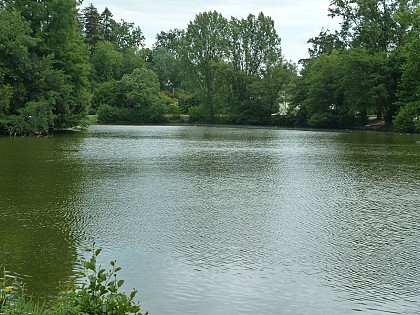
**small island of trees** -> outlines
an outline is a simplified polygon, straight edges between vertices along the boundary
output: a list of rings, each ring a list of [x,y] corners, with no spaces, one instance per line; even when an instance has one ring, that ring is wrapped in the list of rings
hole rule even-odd
[[[281,40],[275,29],[273,20],[262,12],[256,15],[250,14],[245,18],[227,18],[215,11],[199,13],[185,28],[159,32],[152,48],[145,48],[142,30],[133,23],[122,20],[117,22],[108,8],[101,13],[91,4],[83,8],[82,3],[74,0],[38,1],[20,0],[3,0],[0,4],[0,134],[48,134],[54,130],[86,126],[89,122],[87,114],[96,114],[99,121],[106,123],[160,123],[178,119],[187,114],[190,122],[268,125],[323,128],[364,128],[373,118],[377,126],[401,132],[419,132],[420,98],[420,18],[419,1],[342,1],[332,0],[329,8],[330,16],[340,20],[340,29],[334,32],[322,29],[318,36],[310,39],[309,58],[300,61],[300,67],[284,59],[281,48]]]

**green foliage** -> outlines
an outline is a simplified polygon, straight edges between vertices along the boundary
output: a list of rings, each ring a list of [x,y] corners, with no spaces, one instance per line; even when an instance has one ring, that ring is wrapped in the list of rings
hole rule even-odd
[[[13,95],[13,88],[11,85],[7,84],[7,85],[0,86],[0,117],[3,115],[7,114],[10,107],[10,103],[12,99]]]
[[[91,3],[89,6],[83,9],[83,26],[84,40],[89,46],[94,47],[98,43],[104,39],[104,36],[101,23],[101,17],[96,7]]]
[[[161,90],[167,91],[169,93],[174,93],[175,89],[179,87],[181,79],[180,77],[181,67],[180,63],[175,57],[175,56],[166,49],[161,47],[153,50],[150,60],[148,62],[148,67],[155,72],[158,76]]]
[[[308,125],[311,127],[320,128],[330,128],[330,129],[339,127],[338,126],[338,116],[331,112],[322,112],[320,113],[315,113],[310,116],[308,121]]]
[[[189,119],[190,122],[197,122],[199,123],[208,121],[208,113],[206,109],[203,105],[194,105],[196,106],[191,106],[188,111]]]
[[[85,281],[79,286],[73,283],[63,301],[55,313],[58,314],[66,314],[68,310],[73,310],[73,313],[79,313],[97,315],[107,315],[111,314],[116,315],[123,315],[128,314],[141,315],[139,304],[133,301],[138,291],[134,290],[128,295],[120,291],[125,280],[119,280],[117,276],[121,268],[116,266],[116,261],[111,261],[109,271],[97,264],[97,259],[102,249],[93,249],[89,250],[92,254],[91,258],[87,261],[82,262],[84,269],[79,273],[79,277]]]
[[[122,74],[120,75],[127,74],[131,74],[135,69],[142,68],[145,66],[144,56],[143,55],[142,50],[138,51],[137,49],[133,48],[127,48],[122,52],[123,56],[122,61]]]
[[[115,32],[117,25],[116,21],[112,18],[114,16],[113,15],[110,10],[106,6],[104,10],[101,14],[101,19],[100,17],[102,29],[102,33],[104,40],[110,42],[115,43],[116,41],[116,36]]]
[[[97,44],[90,58],[90,62],[92,65],[93,76],[93,80],[97,82],[104,82],[121,79],[122,74],[122,70],[123,56],[121,52],[117,51],[116,47],[111,43],[106,41],[102,41]]]
[[[91,111],[92,109],[93,113],[102,105],[105,104],[110,104],[112,103],[116,93],[116,81],[105,81],[107,82],[98,83],[93,86],[93,93]]]
[[[402,47],[402,55],[404,59],[404,63],[401,67],[402,72],[402,76],[398,86],[398,90],[397,94],[399,99],[398,105],[404,108],[407,104],[410,108],[405,111],[414,111],[413,115],[417,116],[420,115],[420,109],[418,104],[420,103],[420,38],[416,38]],[[420,15],[420,9],[419,12]]]
[[[154,123],[165,122],[166,120],[163,114],[163,111],[155,114],[145,118],[144,112],[138,108],[130,108],[110,106],[104,104],[99,107],[97,111],[97,118],[99,122],[106,123]]]
[[[339,34],[343,42],[352,47],[362,47],[373,53],[380,52],[390,51],[399,45],[405,32],[404,25],[397,22],[395,18],[397,14],[409,10],[411,5],[416,5],[414,1],[387,0],[381,1],[361,0],[349,1],[333,0],[330,4],[329,10],[331,18],[337,17],[341,19],[341,29]]]
[[[51,106],[46,102],[39,101],[41,102],[32,102],[28,103],[25,107],[19,110],[19,114],[18,119],[14,122],[17,123],[14,127],[13,125],[15,131],[20,134],[43,134],[47,133],[53,126],[53,115]]]
[[[116,25],[116,32],[117,46],[122,50],[133,48],[138,49],[144,46],[143,42],[144,42],[145,38],[140,28],[141,27],[136,27],[134,23],[130,23],[123,20]]]
[[[18,282],[16,278],[8,275],[3,268],[3,275],[0,279],[0,314],[9,315],[25,315],[29,314],[36,315],[125,315],[131,314],[136,315],[141,315],[140,309],[140,305],[134,301],[138,290],[134,290],[127,294],[121,290],[125,280],[118,279],[118,272],[122,269],[116,265],[116,261],[111,261],[109,270],[107,270],[97,263],[98,256],[102,250],[93,248],[88,250],[92,254],[89,260],[82,260],[80,265],[84,268],[78,273],[78,279],[80,283],[74,279],[70,282],[68,290],[59,299],[59,303],[55,304],[48,308],[41,307],[30,298],[26,296],[23,285]]]
[[[304,62],[301,79],[297,81],[293,95],[293,105],[308,110],[308,123],[313,126],[324,125],[331,125],[332,115],[335,115],[340,127],[366,125],[368,114],[376,114],[378,119],[384,119],[388,125],[395,116],[394,125],[397,131],[414,131],[416,127],[413,119],[418,116],[419,88],[420,47],[419,42],[420,27],[419,18],[420,14],[418,0],[403,1],[397,0],[376,1],[364,0],[346,1],[332,0],[329,8],[330,16],[341,20],[341,29],[332,34],[322,29],[319,36],[308,40],[314,46],[310,50],[311,58]]]
[[[8,3],[6,9],[0,11],[0,53],[2,57],[0,61],[0,95],[2,99],[0,103],[0,133],[33,134],[46,133],[55,128],[67,128],[83,124],[90,101],[90,96],[87,88],[89,67],[87,62],[88,52],[79,33],[76,17],[76,0],[60,0],[43,3],[21,0]],[[28,121],[28,116],[35,117]]]
[[[420,102],[408,104],[401,109],[395,118],[393,122],[395,131],[400,132],[404,132],[411,133],[420,131],[420,123],[418,119],[420,115]]]
[[[160,122],[165,120],[165,114],[174,117],[190,112],[194,121],[264,124],[290,124],[345,128],[365,126],[368,115],[375,114],[390,124],[393,116],[397,130],[414,130],[407,116],[418,116],[419,89],[420,13],[418,0],[394,0],[378,1],[364,0],[346,1],[334,0],[330,2],[329,16],[340,19],[340,30],[331,33],[323,28],[319,35],[307,41],[314,46],[309,50],[311,58],[304,60],[301,75],[298,79],[296,66],[284,61],[281,51],[281,40],[277,33],[272,18],[261,13],[241,19],[233,18],[227,19],[215,11],[198,13],[185,30],[177,29],[159,33],[153,49],[142,49],[144,38],[141,28],[123,20],[116,22],[108,7],[100,14],[92,3],[79,14],[76,0],[35,1],[18,0],[1,2],[0,20],[0,133],[35,134],[46,133],[58,128],[65,128],[85,125],[87,113],[99,109],[100,119],[105,122]],[[270,115],[279,110],[279,104],[290,106],[288,119],[274,118]],[[161,91],[177,99],[177,103],[167,102]],[[29,116],[38,118],[27,121]]]
[[[153,71],[143,68],[133,70],[133,74],[125,75],[120,81],[116,81],[110,84],[104,84],[103,88],[113,92],[107,95],[101,94],[104,97],[100,99],[100,105],[98,109],[98,120],[107,123],[118,122],[141,123],[155,123],[165,121],[165,101],[160,93],[158,80],[156,75]]]
[[[337,53],[330,55],[322,55],[319,57],[310,60],[302,72],[302,77],[305,87],[305,95],[303,100],[303,104],[310,115],[326,112],[341,107],[343,103],[343,92],[341,84],[342,70],[341,55]]]
[[[0,275],[0,314],[5,315],[25,315],[29,314],[36,315],[44,315],[44,309],[38,304],[32,301],[30,298],[26,297],[24,287],[22,283],[18,282],[17,278],[7,273],[5,268],[1,267],[2,273]]]
[[[214,92],[216,80],[215,77],[217,69],[213,66],[224,58],[227,47],[227,39],[226,32],[228,21],[219,12],[213,11],[198,14],[193,21],[189,23],[183,41],[183,45],[180,52],[184,74],[188,79],[189,88],[196,92],[202,103],[206,109],[211,120],[214,116]]]
[[[283,61],[280,45],[280,39],[276,32],[273,19],[261,13],[257,16],[251,14],[245,19],[232,18],[228,20],[214,10],[213,12],[198,13],[194,21],[190,22],[185,33],[170,34],[162,33],[158,36],[157,47],[168,47],[177,62],[179,56],[182,73],[183,87],[194,95],[199,102],[205,109],[205,113],[207,121],[220,121],[222,116],[224,121],[232,121],[244,123],[269,123],[271,114],[278,111],[279,95],[284,94],[293,77],[296,76],[296,69]],[[197,111],[193,107],[192,112]]]
[[[385,54],[379,53],[371,55],[364,49],[352,49],[345,53],[342,60],[343,68],[341,85],[344,95],[344,104],[347,111],[352,115],[358,114],[360,125],[365,125],[367,121],[367,112],[381,113],[387,109],[386,105],[390,104],[390,90],[386,88],[389,80],[389,74],[390,70],[388,66],[388,61]]]

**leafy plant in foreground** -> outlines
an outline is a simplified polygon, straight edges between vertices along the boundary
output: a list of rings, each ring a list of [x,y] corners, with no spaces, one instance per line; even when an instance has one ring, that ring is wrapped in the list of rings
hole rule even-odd
[[[23,285],[17,281],[16,277],[13,276],[7,273],[6,269],[3,266],[3,271],[0,278],[0,315],[25,315],[29,314],[34,315],[43,315],[43,309],[40,305],[25,297]]]
[[[138,290],[133,290],[128,296],[120,290],[124,283],[124,280],[118,280],[117,275],[121,268],[116,266],[116,260],[110,262],[111,269],[107,270],[97,264],[97,256],[101,253],[101,249],[89,249],[92,254],[90,260],[82,262],[83,266],[83,270],[77,274],[84,280],[82,284],[78,286],[75,282],[72,283],[69,292],[60,306],[57,311],[52,313],[61,314],[90,314],[95,315],[104,314],[123,315],[127,314],[142,315],[140,311],[140,305],[134,301]]]
[[[138,290],[134,290],[128,295],[120,291],[125,281],[117,279],[117,273],[122,269],[116,266],[116,261],[111,261],[109,271],[97,264],[97,258],[102,249],[93,249],[87,250],[93,254],[90,259],[81,261],[82,270],[77,275],[80,282],[73,279],[70,283],[68,290],[61,297],[59,303],[46,308],[35,302],[29,297],[25,293],[23,285],[17,281],[16,277],[9,275],[4,268],[2,274],[0,274],[0,315],[126,315],[130,314],[137,315],[143,315],[140,311],[140,305],[134,301]]]

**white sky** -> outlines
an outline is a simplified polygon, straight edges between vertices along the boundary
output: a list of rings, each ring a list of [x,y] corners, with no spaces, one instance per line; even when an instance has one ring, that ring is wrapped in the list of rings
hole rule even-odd
[[[282,41],[282,50],[286,59],[295,62],[308,56],[308,47],[307,40],[319,34],[322,27],[333,30],[338,28],[338,21],[328,17],[329,0],[252,0],[217,0],[213,1],[203,0],[196,1],[190,0],[137,0],[91,0],[93,4],[101,14],[106,5],[112,13],[115,20],[119,21],[123,19],[128,22],[133,22],[141,28],[146,40],[146,47],[151,47],[155,41],[156,34],[162,31],[167,31],[174,28],[185,29],[190,21],[194,20],[197,13],[215,10],[227,18],[234,16],[238,18],[244,18],[250,13],[256,15],[261,11],[274,20],[276,30]],[[81,7],[89,6],[90,1],[85,0]]]

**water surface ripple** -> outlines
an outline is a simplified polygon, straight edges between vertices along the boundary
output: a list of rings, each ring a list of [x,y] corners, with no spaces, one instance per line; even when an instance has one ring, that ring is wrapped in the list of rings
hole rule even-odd
[[[142,309],[155,314],[420,314],[420,200],[419,187],[420,155],[419,136],[404,136],[385,134],[295,131],[287,130],[207,127],[93,126],[85,136],[78,137],[66,159],[83,170],[83,180],[65,203],[68,210],[66,215],[76,247],[80,249],[94,241],[104,248],[103,262],[116,258],[122,267],[128,290],[133,287],[139,288]]]

